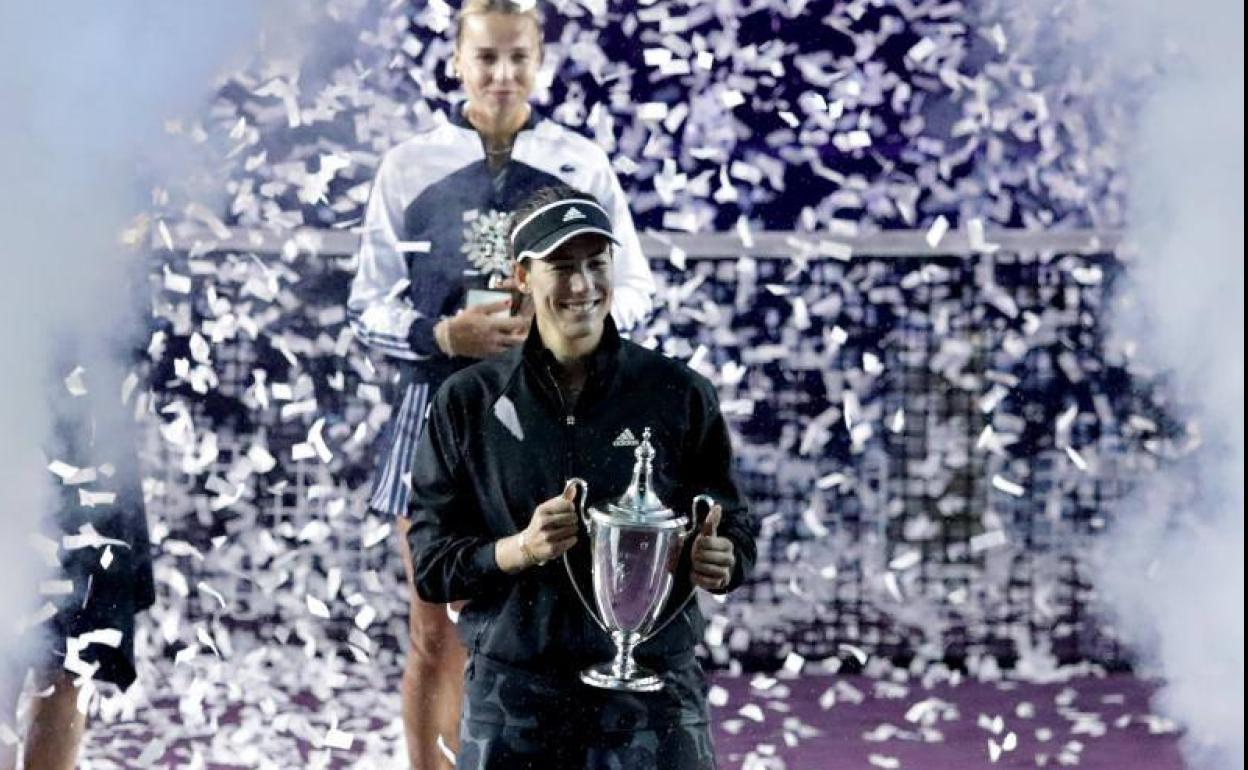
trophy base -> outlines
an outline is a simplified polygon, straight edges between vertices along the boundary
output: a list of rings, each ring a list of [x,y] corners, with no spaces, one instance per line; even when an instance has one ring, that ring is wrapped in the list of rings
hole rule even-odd
[[[581,672],[580,677],[585,684],[602,689],[632,692],[655,692],[661,690],[664,685],[662,679],[654,673],[641,667],[634,667],[628,676],[618,676],[615,664],[610,662],[597,665],[586,669]]]

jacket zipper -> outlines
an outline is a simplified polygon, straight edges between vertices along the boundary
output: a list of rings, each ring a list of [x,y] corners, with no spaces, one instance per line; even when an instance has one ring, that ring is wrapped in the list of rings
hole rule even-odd
[[[543,366],[542,371],[546,375],[547,381],[555,394],[558,400],[560,412],[563,416],[565,426],[576,426],[576,418],[573,412],[575,410],[570,410],[559,387],[556,379],[548,366]]]
[[[574,476],[572,466],[575,455],[574,451],[576,419],[574,412],[575,406],[570,408],[564,397],[556,379],[548,366],[542,366],[542,371],[546,376],[548,384],[553,390],[558,401],[560,411],[563,417],[565,445],[565,451],[563,459],[563,477],[566,481]]]

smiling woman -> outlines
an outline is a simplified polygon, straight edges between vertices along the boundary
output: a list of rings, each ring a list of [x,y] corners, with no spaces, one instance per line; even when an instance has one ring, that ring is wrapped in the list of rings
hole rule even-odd
[[[412,507],[408,532],[414,588],[431,603],[467,600],[457,630],[470,644],[457,768],[464,770],[633,767],[651,770],[715,770],[706,681],[693,653],[705,624],[697,603],[688,600],[698,588],[726,594],[743,583],[755,562],[757,529],[733,475],[731,442],[712,384],[684,364],[622,338],[605,310],[613,294],[611,246],[616,242],[607,213],[591,196],[564,185],[539,190],[517,209],[510,237],[519,289],[533,299],[536,323],[521,348],[457,372],[437,391],[412,464]],[[655,676],[645,688],[602,689],[579,672],[612,657],[612,640],[578,604],[567,582],[572,573],[586,574],[591,554],[579,528],[574,491],[583,489],[584,505],[615,499],[639,483],[627,449],[613,437],[642,435],[647,483],[673,510],[691,511],[696,498],[708,493],[716,502],[692,534],[690,546],[664,562],[675,587],[658,632],[638,649]],[[510,404],[507,420],[498,413],[502,403]],[[561,558],[568,572],[549,562]]]
[[[533,89],[542,55],[541,22],[534,5],[528,11],[520,11],[517,4],[495,0],[476,0],[465,4],[459,18],[453,64],[469,100],[464,114],[481,136],[491,166],[497,166],[506,161],[511,149],[511,141],[529,116],[530,108],[527,100]]]
[[[510,239],[516,259],[515,276],[517,288],[533,306],[536,322],[549,350],[560,363],[582,357],[597,346],[613,292],[611,249],[619,244],[611,234],[609,217],[596,200],[565,185],[542,189],[515,213]]]
[[[521,291],[532,295],[537,324],[556,359],[561,361],[579,356],[595,345],[611,295],[610,254],[608,245],[601,236],[585,235],[571,240],[560,248],[558,254],[517,265],[516,274]]]

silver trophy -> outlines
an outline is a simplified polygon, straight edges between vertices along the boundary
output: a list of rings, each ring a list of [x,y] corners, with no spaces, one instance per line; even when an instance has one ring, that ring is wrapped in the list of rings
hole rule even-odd
[[[512,263],[507,237],[512,221],[512,214],[493,210],[483,212],[473,211],[463,230],[461,251],[472,268],[463,270],[463,279],[466,292],[465,307],[494,303],[506,299],[515,299],[514,306],[519,304],[519,297],[513,297],[512,292],[499,289],[504,279],[511,275]],[[493,315],[504,318],[508,316],[508,311],[498,311]]]
[[[571,582],[586,610],[611,637],[617,649],[614,660],[585,669],[580,676],[583,682],[599,688],[637,692],[659,691],[663,686],[660,676],[637,665],[633,657],[635,648],[663,628],[654,628],[672,589],[674,573],[684,542],[697,528],[697,508],[701,502],[708,512],[714,501],[706,494],[694,498],[690,517],[679,516],[658,499],[651,485],[652,465],[655,454],[648,427],[636,451],[631,483],[622,497],[600,508],[586,508],[588,484],[580,478],[567,482],[577,488],[577,509],[589,535],[593,592],[598,612],[594,612],[582,592],[565,554],[564,562]],[[684,604],[668,620],[678,615]]]

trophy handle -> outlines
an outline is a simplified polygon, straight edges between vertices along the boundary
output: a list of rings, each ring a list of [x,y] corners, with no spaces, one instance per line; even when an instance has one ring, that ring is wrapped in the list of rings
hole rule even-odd
[[[575,487],[577,495],[572,499],[577,512],[586,529],[586,536],[589,537],[591,521],[587,509],[588,483],[580,478],[571,478],[565,484],[565,492],[570,487]],[[577,581],[569,560],[568,551],[561,556],[568,577],[577,597],[588,614],[603,631],[609,635],[610,631],[591,606]]]
[[[699,503],[704,503],[706,507],[706,515],[708,515],[715,504],[714,498],[707,494],[700,494],[693,498],[691,506],[691,513],[689,525],[685,535],[687,537],[691,536],[697,531],[700,526],[700,521],[698,515],[698,507]]]
[[[570,487],[574,487],[576,491],[573,501],[578,516],[585,526],[588,534],[591,523],[587,508],[588,485],[586,481],[578,477],[575,477],[568,480],[565,484],[565,492]]]
[[[700,525],[700,520],[704,520],[705,516],[698,518],[698,507],[699,503],[705,504],[707,516],[715,504],[714,498],[706,494],[699,494],[692,500],[691,507],[690,522],[684,534],[685,539],[696,533]],[[669,614],[665,620],[654,628],[640,640],[638,644],[645,642],[654,637],[676,618],[682,614],[686,607],[694,598],[697,592],[694,587],[676,607],[675,611]]]

